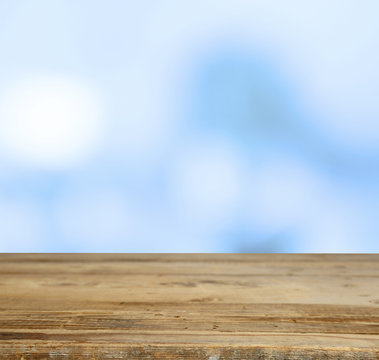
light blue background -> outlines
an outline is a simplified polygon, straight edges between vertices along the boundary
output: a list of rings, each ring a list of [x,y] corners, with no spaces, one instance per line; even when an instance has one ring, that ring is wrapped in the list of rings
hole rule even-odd
[[[82,84],[97,93],[103,108],[101,137],[81,161],[65,167],[43,166],[25,161],[0,145],[0,251],[65,252],[277,252],[379,252],[379,166],[379,6],[376,0],[346,1],[266,1],[223,0],[215,1],[101,1],[1,0],[0,5],[0,98],[5,99],[13,84],[26,78],[55,77]]]

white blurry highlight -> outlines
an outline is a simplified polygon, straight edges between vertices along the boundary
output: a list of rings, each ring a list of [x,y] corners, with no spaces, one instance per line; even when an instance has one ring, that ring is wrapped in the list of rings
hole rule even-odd
[[[173,199],[178,216],[183,219],[194,227],[198,226],[201,233],[206,228],[211,231],[219,229],[229,225],[235,213],[241,198],[241,194],[243,187],[243,162],[239,154],[228,144],[224,142],[214,142],[210,141],[205,144],[199,143],[195,144],[182,155],[178,157],[176,166],[173,172],[173,181],[172,185]]]
[[[103,128],[101,99],[96,91],[79,81],[67,77],[51,75],[42,76],[32,76],[16,82],[8,88],[0,99],[0,145],[5,154],[13,160],[27,166],[50,169],[58,169],[70,167],[83,161],[93,152]]]
[[[248,197],[248,202],[249,223],[254,226],[254,230],[261,231],[268,236],[280,232],[295,229],[307,219],[313,216],[314,212],[318,208],[321,196],[324,187],[324,183],[318,174],[306,164],[299,160],[284,156],[276,159],[267,159],[267,161],[261,168],[257,168],[252,176],[250,194]]]
[[[363,217],[368,214],[362,213],[361,209],[357,210],[350,206],[347,202],[333,199],[328,199],[311,220],[305,223],[300,232],[302,241],[298,245],[297,251],[317,253],[324,252],[330,253],[341,252],[345,253],[364,252],[368,252],[372,251],[371,245],[369,241],[370,235],[369,222]],[[366,243],[362,243],[362,239],[367,239]]]
[[[18,252],[39,251],[46,248],[46,241],[47,237],[45,220],[42,213],[38,207],[32,203],[16,201],[1,201],[0,206],[0,252]]]
[[[74,245],[78,245],[78,250],[85,251],[101,251],[105,252],[114,251],[121,251],[127,249],[127,245],[130,240],[134,224],[134,215],[127,203],[123,195],[113,190],[105,190],[99,189],[96,191],[87,191],[83,190],[79,193],[73,193],[65,198],[58,204],[56,212],[56,219],[58,227],[65,240]]]

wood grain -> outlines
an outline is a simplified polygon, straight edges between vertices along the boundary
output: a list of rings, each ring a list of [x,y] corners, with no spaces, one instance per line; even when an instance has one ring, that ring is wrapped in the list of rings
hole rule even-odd
[[[334,255],[172,254],[1,254],[0,259],[0,359],[89,359],[204,359],[211,360],[234,359],[379,359],[379,255]]]

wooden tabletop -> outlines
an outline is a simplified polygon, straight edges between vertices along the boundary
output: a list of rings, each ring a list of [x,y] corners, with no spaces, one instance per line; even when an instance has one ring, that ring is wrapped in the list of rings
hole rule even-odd
[[[54,254],[2,254],[0,258],[0,359],[89,359],[208,359],[379,359],[379,255],[227,255],[114,254],[72,255]]]

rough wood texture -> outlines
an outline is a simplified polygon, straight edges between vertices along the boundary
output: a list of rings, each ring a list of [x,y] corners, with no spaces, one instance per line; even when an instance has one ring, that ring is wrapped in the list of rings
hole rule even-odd
[[[233,359],[379,359],[379,255],[184,255],[99,254],[89,255],[35,254],[0,254],[0,359],[205,359],[210,360]]]

